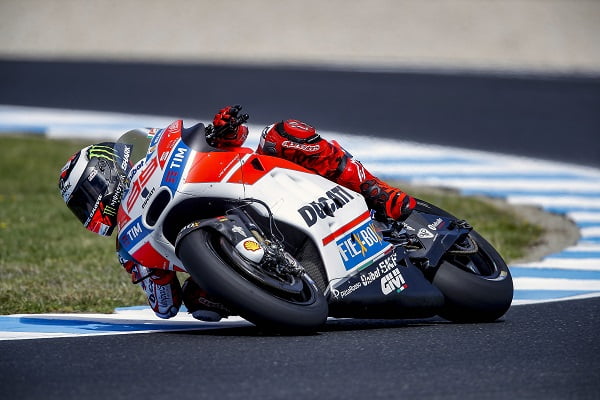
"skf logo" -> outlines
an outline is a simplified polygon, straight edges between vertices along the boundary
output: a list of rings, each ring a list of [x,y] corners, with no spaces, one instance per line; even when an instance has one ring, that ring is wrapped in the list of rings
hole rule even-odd
[[[253,252],[257,251],[261,249],[260,245],[255,241],[251,240],[248,240],[243,243],[243,245],[244,249],[249,251],[253,251]]]
[[[342,207],[354,198],[349,192],[339,185],[338,185],[325,193],[325,197],[319,197],[316,201],[312,201],[309,205],[304,206],[297,210],[302,217],[309,228],[316,223],[319,219],[323,219],[329,216],[333,216],[336,209],[342,208]]]

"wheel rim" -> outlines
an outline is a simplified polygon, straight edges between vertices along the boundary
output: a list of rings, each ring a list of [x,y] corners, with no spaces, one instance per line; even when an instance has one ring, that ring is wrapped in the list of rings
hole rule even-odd
[[[467,272],[469,272],[484,279],[495,280],[502,277],[502,269],[496,262],[491,255],[490,255],[480,247],[479,247],[475,253],[469,254],[451,254],[444,257],[446,261],[459,268]]]
[[[242,257],[228,241],[223,237],[219,235],[219,238],[212,237],[208,244],[212,251],[228,265],[239,273],[243,277],[272,295],[282,300],[292,303],[302,305],[308,305],[316,302],[316,296],[312,288],[316,288],[310,277],[306,274],[297,277],[290,275],[276,277],[267,273],[261,269],[259,264],[254,263]]]

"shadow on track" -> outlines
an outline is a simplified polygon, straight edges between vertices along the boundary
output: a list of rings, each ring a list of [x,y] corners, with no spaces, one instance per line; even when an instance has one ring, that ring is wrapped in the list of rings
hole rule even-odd
[[[485,325],[500,324],[505,321],[502,319],[492,323],[480,324],[463,324],[453,323],[438,317],[426,319],[395,320],[377,319],[331,319],[320,329],[317,332],[309,334],[287,334],[275,333],[255,326],[233,327],[229,327],[210,329],[165,332],[169,334],[192,336],[211,336],[234,337],[295,337],[316,336],[329,333],[342,332],[353,332],[383,330],[403,329],[426,328],[448,325]]]

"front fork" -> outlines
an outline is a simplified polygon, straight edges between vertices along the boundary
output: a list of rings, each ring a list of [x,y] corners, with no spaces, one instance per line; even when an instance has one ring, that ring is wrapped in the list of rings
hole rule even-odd
[[[266,234],[240,206],[236,205],[229,210],[226,215],[192,222],[181,230],[176,241],[176,247],[181,238],[193,231],[201,228],[214,230],[220,233],[236,250],[243,258],[256,264],[273,274],[290,274],[298,276],[305,270],[286,252],[282,243],[274,237],[272,233]]]
[[[255,222],[252,217],[241,208],[236,208],[231,210],[232,214],[239,218],[247,229],[260,244],[264,252],[263,256],[260,263],[264,269],[276,275],[286,275],[290,274],[295,276],[299,276],[305,271],[294,258],[286,251],[282,242],[276,239],[273,232],[265,233]],[[263,204],[267,209],[267,211],[270,211],[267,206]]]

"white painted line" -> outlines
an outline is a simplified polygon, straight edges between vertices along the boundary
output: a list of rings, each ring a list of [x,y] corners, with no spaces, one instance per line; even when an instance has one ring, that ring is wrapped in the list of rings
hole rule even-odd
[[[579,300],[593,298],[600,296],[598,293],[588,293],[586,294],[581,294],[572,296],[556,298],[537,299],[517,300],[513,300],[512,306],[521,305],[525,305],[547,303],[551,303],[561,301],[566,301]]]
[[[537,181],[529,179],[496,180],[492,178],[484,179],[465,177],[461,179],[448,179],[437,177],[432,177],[423,179],[427,184],[441,186],[453,186],[464,190],[475,189],[484,191],[487,190],[496,190],[515,191],[519,190],[528,191],[554,192],[558,191],[575,195],[579,192],[592,192],[600,194],[600,180],[578,181],[574,181],[566,179],[548,180],[541,180]]]
[[[522,267],[545,269],[551,269],[591,271],[600,271],[600,259],[594,258],[554,258],[550,256],[542,260],[535,262],[520,264],[517,266]]]
[[[513,195],[507,197],[507,201],[511,204],[519,204],[538,205],[545,208],[554,207],[566,207],[570,208],[577,207],[582,207],[600,210],[600,199],[596,198],[589,198],[579,197],[571,195],[565,196],[521,196]]]
[[[600,225],[600,211],[596,212],[570,212],[566,215],[575,221],[580,222],[598,222]]]
[[[583,280],[571,279],[549,278],[532,278],[522,277],[520,278],[514,278],[513,282],[515,290],[542,290],[565,291],[581,290],[582,291],[595,291],[600,292],[600,280]]]
[[[572,252],[600,252],[600,244],[579,244],[575,246],[566,247],[565,251]]]
[[[584,239],[588,237],[600,237],[600,226],[596,227],[590,227],[582,228],[581,230],[581,234]]]

